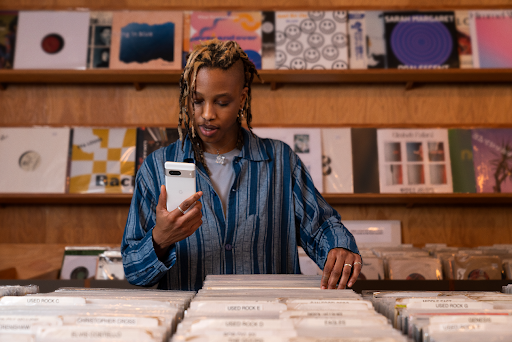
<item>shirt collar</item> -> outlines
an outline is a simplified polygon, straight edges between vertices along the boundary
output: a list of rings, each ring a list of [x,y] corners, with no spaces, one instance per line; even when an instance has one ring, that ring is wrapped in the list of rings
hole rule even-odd
[[[264,161],[270,159],[266,150],[266,146],[260,138],[254,135],[244,128],[242,127],[242,132],[244,140],[244,143],[240,153],[239,157],[242,158],[254,161]],[[182,150],[180,141],[178,141],[179,147],[178,146],[179,151],[177,160],[183,162],[194,162],[195,164],[195,159],[192,147],[192,143],[188,135],[185,138],[185,143]]]

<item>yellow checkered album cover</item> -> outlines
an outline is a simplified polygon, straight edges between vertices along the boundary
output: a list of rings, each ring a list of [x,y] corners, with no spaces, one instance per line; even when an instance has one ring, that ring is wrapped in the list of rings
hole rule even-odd
[[[135,170],[136,128],[73,128],[69,191],[71,193],[132,193],[134,180]]]

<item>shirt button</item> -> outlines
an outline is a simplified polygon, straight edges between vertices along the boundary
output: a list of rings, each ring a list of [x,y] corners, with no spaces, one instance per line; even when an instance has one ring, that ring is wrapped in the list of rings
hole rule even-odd
[[[233,187],[232,192],[236,192],[236,188],[235,190]]]
[[[228,251],[232,250],[232,245],[230,244],[226,244],[225,247],[226,250]]]

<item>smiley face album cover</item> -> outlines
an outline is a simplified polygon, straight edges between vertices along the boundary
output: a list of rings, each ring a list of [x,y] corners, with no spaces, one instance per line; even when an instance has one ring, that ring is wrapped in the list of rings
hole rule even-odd
[[[285,70],[332,70],[348,68],[348,46],[347,27],[348,15],[346,11],[313,11],[309,12],[275,12],[276,19],[275,42],[276,47],[275,58],[275,68]]]

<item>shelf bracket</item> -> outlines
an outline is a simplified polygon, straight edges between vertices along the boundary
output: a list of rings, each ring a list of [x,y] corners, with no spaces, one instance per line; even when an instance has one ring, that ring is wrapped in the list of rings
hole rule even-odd
[[[413,81],[409,81],[406,83],[405,90],[409,90],[413,89],[414,85],[414,82]]]
[[[144,89],[144,85],[138,82],[134,82],[134,86],[137,91],[140,91]]]
[[[7,88],[7,84],[5,83],[0,83],[0,91],[5,91]]]
[[[270,87],[272,91],[274,91],[278,89],[278,85],[277,82],[271,82],[270,85],[272,87]]]

